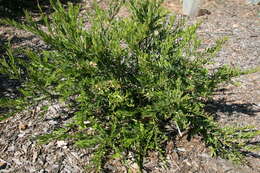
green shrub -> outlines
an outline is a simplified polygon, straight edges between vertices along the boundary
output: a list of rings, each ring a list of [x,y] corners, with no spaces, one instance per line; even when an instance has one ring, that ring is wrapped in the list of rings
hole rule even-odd
[[[22,14],[24,9],[29,9],[33,10],[37,9],[37,5],[39,1],[37,0],[0,0],[0,11],[1,17],[4,16],[13,16],[20,15]]]
[[[48,9],[49,5],[49,0],[0,0],[0,17],[7,16],[18,17],[16,16],[23,15],[23,10],[28,10],[36,12],[39,12],[38,5],[41,6],[42,9]],[[79,2],[82,0],[62,0],[60,1],[64,3],[69,1],[72,2]]]
[[[50,1],[55,12],[50,17],[42,16],[46,30],[36,24],[30,16],[26,14],[27,22],[23,24],[7,19],[2,22],[31,32],[40,37],[51,49],[38,52],[27,50],[23,52],[29,57],[25,60],[14,57],[11,50],[8,57],[1,61],[1,72],[7,74],[11,77],[22,81],[21,96],[15,100],[5,99],[5,103],[11,102],[16,105],[17,110],[32,106],[44,100],[65,102],[69,111],[74,115],[70,123],[63,128],[41,137],[40,141],[47,141],[51,139],[72,139],[77,146],[92,148],[94,153],[92,160],[97,169],[101,170],[107,160],[115,158],[126,159],[129,152],[134,153],[135,158],[141,169],[145,157],[150,150],[159,151],[162,155],[166,154],[163,145],[185,131],[189,136],[200,135],[211,149],[214,156],[221,156],[236,161],[241,161],[243,155],[240,151],[250,149],[245,141],[260,133],[248,127],[238,128],[227,127],[222,129],[204,110],[204,104],[211,96],[218,84],[228,80],[233,76],[238,75],[237,71],[224,66],[212,71],[205,67],[214,55],[221,47],[223,40],[217,41],[214,47],[199,51],[201,44],[196,35],[196,31],[199,25],[186,26],[182,20],[178,20],[164,9],[159,0],[131,0],[127,2],[114,0],[107,11],[94,4],[94,10],[86,13],[88,26],[79,15],[79,7],[70,4],[66,11],[59,2]],[[123,4],[131,11],[129,17],[121,18],[116,15]]]

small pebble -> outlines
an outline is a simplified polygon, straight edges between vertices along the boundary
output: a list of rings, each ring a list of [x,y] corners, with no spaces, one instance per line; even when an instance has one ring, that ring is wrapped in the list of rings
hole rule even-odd
[[[10,152],[16,151],[15,150],[15,146],[13,145],[9,147],[8,147],[7,151]]]
[[[28,125],[23,123],[20,123],[19,126],[19,130],[24,131],[22,130],[26,130],[28,127]]]
[[[197,16],[199,16],[210,15],[211,13],[209,10],[205,9],[200,9]]]
[[[208,154],[204,153],[198,155],[201,157],[206,158],[208,159],[211,158]]]
[[[24,137],[26,133],[23,132],[19,134],[18,137],[20,138]]]
[[[174,149],[177,150],[179,152],[185,152],[186,151],[185,148],[178,148]]]
[[[53,120],[49,121],[50,126],[51,125],[55,125],[59,123],[58,122]]]
[[[67,142],[63,141],[57,141],[57,143],[56,143],[58,147],[63,148],[67,148]]]

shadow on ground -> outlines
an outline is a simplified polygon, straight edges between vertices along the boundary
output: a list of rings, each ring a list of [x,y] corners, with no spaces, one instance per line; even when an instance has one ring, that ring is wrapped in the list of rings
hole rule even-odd
[[[252,152],[247,151],[246,153],[244,150],[243,154],[245,154],[247,156],[260,159],[260,154],[259,154]],[[251,142],[247,144],[249,145],[258,145],[259,146],[260,145],[260,141],[256,141],[258,142]]]
[[[213,100],[206,102],[206,105],[205,110],[212,115],[215,120],[218,120],[222,117],[219,115],[230,116],[228,117],[235,116],[233,117],[240,116],[245,116],[254,117],[259,116],[260,110],[259,106],[257,104],[253,103],[242,103],[240,104],[235,102],[229,101],[231,100],[227,101],[226,99],[222,98],[223,99]],[[256,158],[260,159],[260,152],[256,152],[257,150],[255,151],[241,151],[244,155],[250,158]],[[260,138],[257,137],[252,140],[251,140],[246,144],[249,146],[260,146]],[[223,91],[223,95],[225,91],[228,91],[228,89],[220,89],[217,91]],[[257,126],[254,127],[258,128]],[[231,93],[227,94],[230,95],[230,94]]]
[[[214,116],[216,115],[216,117],[214,118],[218,119],[218,117],[216,114],[220,112],[225,114],[226,115],[231,116],[235,113],[240,113],[251,116],[256,116],[259,112],[260,114],[260,109],[255,107],[257,107],[258,106],[254,103],[246,103],[240,104],[236,103],[228,102],[224,99],[221,99],[217,100],[212,100],[206,103],[206,111],[210,113]]]
[[[0,57],[5,53],[6,49],[5,44],[6,46],[7,40],[7,38],[2,34],[0,34]]]
[[[40,6],[42,10],[46,13],[50,13],[51,12],[50,7],[50,0],[0,0],[0,17],[5,17],[17,19],[22,18],[20,17],[24,16],[24,9],[33,13],[39,13],[40,11],[38,7],[38,5]],[[61,2],[65,4],[69,2],[76,3],[78,3],[82,1],[83,0],[60,0]],[[55,1],[57,0],[52,0]]]
[[[20,85],[19,81],[12,79],[11,79],[6,75],[1,74],[1,71],[0,73],[0,120],[8,117],[8,115],[6,115],[9,111],[9,109],[1,106],[2,105],[2,101],[3,99],[14,98],[19,95],[18,92],[18,88]],[[6,56],[6,50],[8,42],[8,38],[7,38],[2,34],[0,34],[0,60]]]
[[[6,99],[11,99],[15,98],[20,95],[19,94],[18,87],[20,86],[20,82],[18,80],[14,80],[7,77],[8,76],[2,75],[0,73],[0,120],[8,117],[9,108],[5,107],[5,106],[3,107],[5,98]],[[12,107],[12,105],[8,105],[8,107]]]

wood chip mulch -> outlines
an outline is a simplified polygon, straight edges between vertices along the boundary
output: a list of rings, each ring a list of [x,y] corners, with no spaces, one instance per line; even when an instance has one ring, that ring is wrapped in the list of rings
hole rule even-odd
[[[86,149],[80,149],[73,147],[70,141],[55,141],[42,145],[37,144],[35,137],[38,135],[50,132],[65,123],[69,117],[62,114],[62,105],[58,104],[54,104],[48,109],[47,114],[42,115],[38,107],[27,110],[12,117],[0,122],[0,172],[14,172],[25,173],[29,172],[50,173],[54,172],[67,173],[73,173],[86,172],[85,166],[88,165],[91,152]],[[208,12],[198,17],[187,18],[189,22],[202,21],[202,25],[198,31],[199,36],[204,40],[205,47],[211,45],[217,39],[223,37],[228,37],[228,41],[215,59],[217,66],[227,64],[245,69],[260,67],[260,5],[249,4],[246,0],[206,0],[204,7]],[[150,153],[145,163],[145,168],[144,172],[163,173],[190,173],[195,172],[204,173],[255,173],[260,172],[260,152],[256,152],[248,154],[249,166],[243,166],[234,165],[229,161],[223,159],[210,157],[208,151],[199,138],[195,138],[190,141],[184,138],[175,144],[169,143],[167,147],[168,154],[167,159],[169,168],[165,168],[163,164],[158,162],[157,153]],[[215,100],[210,106],[220,124],[243,125],[253,125],[260,128],[260,72],[250,74],[241,76],[233,79],[233,85],[229,84],[223,84],[214,96]],[[6,26],[0,26],[0,45],[5,39],[9,39],[17,47],[29,46],[33,48],[36,44],[40,48],[45,45],[35,37],[25,32]],[[124,167],[119,161],[111,161],[106,166],[108,172],[126,172],[127,168],[133,172],[137,172],[138,167],[135,163],[130,163],[128,168]],[[12,81],[2,80],[0,75],[0,95],[11,93],[10,90],[13,86]],[[178,0],[166,0],[165,5],[170,9],[180,13],[180,4]],[[260,136],[252,141],[260,143]]]

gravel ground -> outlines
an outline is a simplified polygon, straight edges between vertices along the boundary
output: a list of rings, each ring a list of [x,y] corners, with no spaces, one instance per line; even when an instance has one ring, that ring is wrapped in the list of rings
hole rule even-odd
[[[0,122],[0,172],[42,172],[40,173],[51,172],[72,173],[85,172],[84,168],[89,162],[90,151],[86,149],[80,149],[73,147],[70,141],[54,141],[50,143],[42,145],[38,145],[35,140],[35,136],[53,131],[55,128],[59,127],[69,119],[68,115],[62,115],[63,106],[59,104],[53,104],[44,116],[37,106]],[[217,39],[225,36],[229,39],[215,59],[218,65],[228,64],[246,69],[260,67],[260,6],[256,5],[248,4],[246,0],[207,0],[203,8],[207,9],[211,14],[198,17],[188,18],[188,22],[203,21],[198,33],[203,40],[206,46],[211,45]],[[207,149],[201,142],[199,138],[195,138],[190,141],[184,138],[175,144],[169,143],[167,147],[168,155],[169,168],[164,168],[162,163],[159,163],[156,153],[151,153],[145,162],[145,168],[144,172],[165,173],[190,173],[194,172],[217,173],[256,173],[260,172],[260,152],[251,153],[248,157],[249,162],[249,166],[241,166],[235,165],[228,161],[223,159],[210,157]],[[254,125],[260,128],[260,72],[250,74],[241,76],[233,79],[235,85],[227,84],[223,84],[216,93],[214,97],[214,102],[209,105],[211,110],[215,115],[220,124],[243,125]],[[37,38],[30,34],[7,26],[0,26],[0,44],[9,38],[14,47],[31,47],[36,49],[45,48],[43,43]],[[0,95],[12,93],[12,88],[16,85],[14,81],[6,80],[0,76]],[[122,166],[118,161],[110,162],[106,166],[108,172],[126,172],[126,167]],[[180,13],[180,3],[176,0],[167,0],[165,5],[170,9]],[[137,165],[129,161],[128,169],[133,172],[137,172]],[[260,137],[253,140],[259,143]]]

